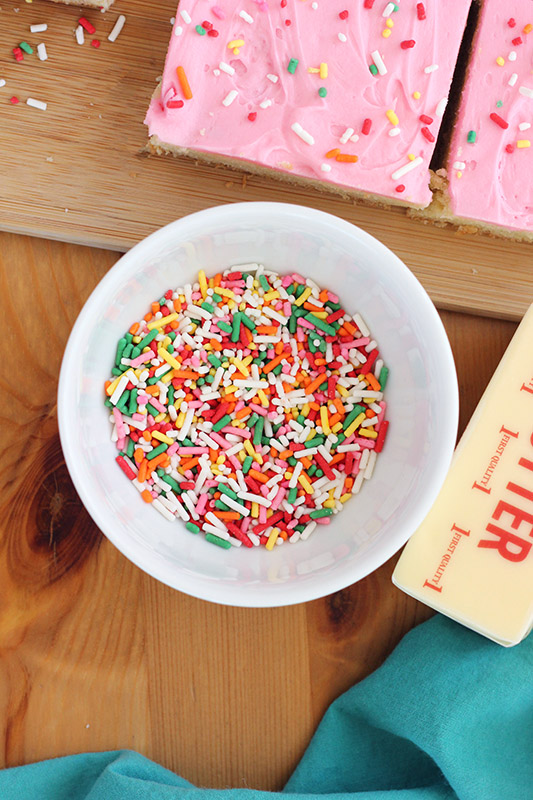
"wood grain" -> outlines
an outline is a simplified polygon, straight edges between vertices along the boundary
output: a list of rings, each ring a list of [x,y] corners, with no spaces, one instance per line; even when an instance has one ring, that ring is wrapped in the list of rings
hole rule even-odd
[[[335,195],[296,187],[274,180],[197,164],[187,159],[148,157],[144,152],[147,131],[142,121],[157,78],[162,71],[176,0],[118,0],[107,14],[86,10],[103,45],[98,49],[76,45],[73,32],[80,12],[74,8],[37,1],[3,9],[0,44],[6,54],[23,38],[35,45],[43,38],[49,51],[49,61],[39,62],[34,54],[19,64],[10,58],[1,68],[8,85],[0,90],[0,146],[5,170],[0,198],[0,227],[7,230],[125,250],[158,227],[184,215],[223,202],[254,201],[283,201],[316,207],[338,215],[366,229],[387,244],[414,270],[438,306],[518,320],[533,297],[533,250],[532,245],[462,234],[407,218],[405,211],[364,207]],[[114,44],[105,39],[119,12],[127,15],[126,27]],[[47,33],[31,36],[27,25],[38,20],[48,21]],[[49,103],[45,113],[24,104],[29,95]],[[7,100],[14,94],[22,100],[16,107]]]
[[[360,583],[318,601],[284,609],[237,609],[211,605],[166,588],[134,567],[103,538],[80,503],[68,475],[60,449],[55,412],[57,378],[62,352],[73,322],[86,297],[117,256],[111,252],[0,233],[0,308],[5,330],[0,344],[3,368],[0,380],[1,435],[0,495],[0,767],[81,751],[134,748],[203,786],[280,789],[297,762],[326,707],[336,696],[378,666],[406,631],[432,613],[396,589],[389,580],[396,557]],[[461,389],[461,428],[465,423],[516,327],[513,323],[442,313],[456,358]]]

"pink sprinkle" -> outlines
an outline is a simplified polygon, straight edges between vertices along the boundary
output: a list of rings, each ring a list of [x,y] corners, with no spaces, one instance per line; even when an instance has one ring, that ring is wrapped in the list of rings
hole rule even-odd
[[[218,18],[222,20],[225,19],[225,12],[218,6],[214,6],[212,9],[212,13]]]
[[[202,515],[204,512],[209,498],[209,494],[205,493],[200,495],[197,505],[195,509],[197,514]]]
[[[239,428],[235,428],[231,426],[226,426],[222,429],[222,433],[226,434],[230,434],[237,435],[243,438],[248,439],[252,438],[252,434],[247,430]]]
[[[168,456],[174,455],[178,450],[180,446],[179,442],[175,442],[174,444],[170,445],[166,452]]]

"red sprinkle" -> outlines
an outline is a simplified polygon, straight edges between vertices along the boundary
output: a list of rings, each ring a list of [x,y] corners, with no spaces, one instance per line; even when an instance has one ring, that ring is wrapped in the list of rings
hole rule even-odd
[[[512,28],[516,26],[516,22],[514,18],[510,18],[508,21],[508,26]]]
[[[184,101],[180,99],[176,100],[168,100],[166,106],[167,104],[167,108],[179,108],[183,107],[184,103]]]
[[[256,120],[257,116],[257,112],[252,112],[248,114],[248,120],[253,122],[254,121]]]
[[[507,144],[505,148],[506,152],[510,154],[514,152],[514,146],[511,144]]]
[[[435,141],[435,137],[427,127],[423,127],[421,130],[422,135],[430,142],[434,142]]]
[[[136,476],[132,469],[126,461],[122,456],[117,456],[115,460],[118,464],[122,470],[130,480],[135,480]]]
[[[344,10],[339,13],[339,18],[343,20],[347,19],[349,15],[349,11],[348,10]]]
[[[517,37],[512,40],[512,44],[516,46],[522,45],[523,41],[521,37]]]
[[[370,132],[372,125],[372,121],[370,118],[366,118],[363,123],[362,128],[362,134],[367,136]]]
[[[13,51],[14,56],[17,61],[21,61],[25,59],[24,58],[22,51],[20,47],[14,47],[12,53]]]
[[[403,40],[400,45],[402,49],[409,49],[414,47],[417,41],[413,40]]]
[[[13,104],[18,104],[19,102],[19,101],[18,97],[14,96],[13,95],[10,99],[10,103]]]
[[[423,3],[418,3],[416,9],[417,7],[417,15],[419,20],[424,20],[426,19],[426,15],[425,8]]]
[[[280,2],[281,8],[285,8],[287,5],[287,0],[281,0],[281,4]]]
[[[285,20],[285,24],[286,26],[290,26],[292,24],[290,19],[286,19],[288,20]]]
[[[96,39],[95,39],[91,41],[91,46],[93,46],[95,48],[99,48],[101,43],[100,40]]]
[[[389,424],[389,422],[385,420],[382,420],[376,441],[375,448],[375,452],[379,453],[382,451],[387,431]]]
[[[422,122],[427,125],[432,124],[433,120],[434,119],[427,115],[422,114],[424,115],[420,115],[419,120]]]
[[[396,187],[396,192],[401,193],[404,191],[405,191],[405,185],[401,184],[397,186]]]
[[[90,34],[94,34],[96,30],[95,26],[91,23],[84,17],[80,17],[78,21],[79,24]]]
[[[216,29],[212,28],[213,29],[208,30],[207,35],[211,37],[215,38],[219,36],[219,32]]]
[[[368,9],[372,9],[372,8],[374,4],[374,0],[364,0],[364,8]]]
[[[201,24],[203,28],[207,31],[211,30],[213,28],[213,24],[210,21],[204,20]]]
[[[509,126],[507,122],[497,114],[493,112],[493,113],[490,114],[490,119],[500,126],[503,129],[507,129]]]

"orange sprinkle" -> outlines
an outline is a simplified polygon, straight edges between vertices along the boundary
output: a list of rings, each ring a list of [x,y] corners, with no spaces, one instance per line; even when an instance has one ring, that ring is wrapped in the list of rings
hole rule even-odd
[[[215,510],[213,512],[216,517],[222,520],[239,520],[241,516],[238,512],[232,512]]]
[[[312,394],[324,381],[325,376],[321,374],[309,383],[305,389],[305,393],[308,395]]]
[[[153,498],[151,492],[147,489],[145,489],[141,494],[142,499],[147,503],[151,503],[153,502]]]
[[[320,301],[324,303],[328,300],[329,296],[328,292],[326,289],[322,289],[319,295],[319,297]]]
[[[148,467],[148,462],[145,458],[141,463],[140,465],[138,474],[137,479],[139,483],[143,483],[146,480]]]
[[[242,419],[247,416],[251,414],[251,410],[247,408],[243,408],[239,410],[239,411],[235,413],[235,418],[238,419]]]
[[[257,325],[256,330],[259,335],[276,335],[278,329],[274,326],[270,326],[262,325],[263,326],[258,326]]]
[[[265,365],[262,370],[264,374],[269,374],[282,360],[285,354],[281,353]],[[279,343],[283,346],[283,342]]]
[[[303,457],[299,460],[302,462],[303,466],[306,470],[310,468],[312,465],[312,459],[308,457]]]
[[[355,334],[357,331],[357,327],[352,323],[348,321],[344,321],[344,326],[350,333]]]
[[[144,458],[144,451],[140,448],[136,448],[134,452],[134,459],[137,464],[141,464]]]
[[[149,312],[144,316],[144,320],[147,322],[149,322],[152,318],[153,314]]]
[[[150,442],[152,437],[151,438],[151,434],[149,431],[145,430],[144,432],[143,430],[142,436],[145,441]]]
[[[133,323],[129,330],[129,333],[133,335],[136,333],[139,327],[139,323],[138,322],[134,322],[136,323]]]
[[[176,70],[177,76],[185,99],[192,99],[193,95],[185,72],[183,66],[178,66]]]
[[[155,396],[159,395],[159,387],[156,385],[150,385],[152,386],[147,386],[145,390],[149,395]]]
[[[250,469],[248,474],[256,480],[260,482],[261,483],[266,483],[268,480],[268,476],[264,475],[256,470],[252,469]]]
[[[370,372],[368,372],[365,376],[367,382],[371,387],[373,389],[377,391],[380,391],[381,387],[378,381],[374,375]]]
[[[533,24],[529,23],[525,25],[523,29],[523,33],[528,34],[533,30]]]
[[[211,448],[209,448],[209,455],[211,462],[215,463],[218,457],[219,453],[219,451],[215,449]]]
[[[328,151],[325,155],[325,157],[329,159],[332,158],[336,157],[340,153],[340,149],[339,148],[335,148]]]
[[[150,471],[153,471],[156,467],[160,466],[166,468],[170,462],[169,458],[166,453],[161,453],[157,456],[155,458],[151,459],[149,465]]]
[[[339,153],[335,158],[337,162],[340,162],[355,163],[358,161],[358,157],[356,155],[346,154]]]
[[[343,453],[338,453],[329,461],[329,465],[330,467],[337,463],[345,458],[345,454]]]
[[[180,467],[185,471],[191,469],[199,463],[199,461],[198,457],[194,457],[192,458],[181,462]],[[154,461],[156,460],[158,459],[154,459]]]
[[[188,370],[176,370],[174,377],[181,379],[195,379],[199,377],[199,373]]]
[[[154,302],[151,304],[152,314],[154,315],[158,312],[160,311],[160,306],[159,302]]]

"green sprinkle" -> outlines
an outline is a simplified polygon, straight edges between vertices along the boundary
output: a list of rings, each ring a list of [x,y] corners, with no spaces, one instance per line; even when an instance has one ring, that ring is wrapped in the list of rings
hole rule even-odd
[[[316,477],[319,478],[323,477],[324,474],[322,470],[321,469],[317,469],[315,473]]]
[[[335,335],[336,331],[334,327],[313,314],[308,312],[305,316],[305,319],[313,324],[315,327],[329,335]]]
[[[500,100],[496,102],[496,106],[499,108],[501,108],[503,105],[503,101]]]
[[[477,134],[475,130],[470,130],[467,135],[467,142],[470,143],[475,143],[477,138]]]
[[[201,308],[205,309],[206,310],[210,313],[214,313],[214,306],[206,300],[201,304]]]
[[[380,384],[381,388],[382,392],[386,387],[389,375],[389,368],[385,366],[383,366],[380,371],[379,377],[378,380]]]
[[[264,417],[260,415],[254,428],[253,441],[253,445],[260,445],[263,431],[264,423]]]
[[[313,476],[317,470],[317,466],[314,464],[313,464],[307,469],[307,473],[309,476]]]
[[[154,328],[142,339],[137,346],[141,352],[145,347],[149,346],[151,342],[155,339],[158,334],[158,329]]]
[[[163,442],[159,446],[155,448],[150,452],[146,454],[146,459],[151,460],[167,450],[169,445]]]
[[[325,508],[321,508],[310,512],[309,515],[312,519],[315,519],[330,516],[333,514],[333,509]]]
[[[346,430],[355,419],[363,412],[365,412],[365,407],[361,405],[356,405],[352,410],[346,417],[343,424],[343,429]]]
[[[133,457],[135,446],[133,441],[129,437],[128,439],[126,449],[126,454],[129,458]]]
[[[305,442],[304,445],[306,449],[317,447],[322,444],[325,440],[325,436],[321,435],[316,436],[310,440]]]
[[[378,70],[375,64],[370,64],[369,67],[370,72],[371,72],[374,76],[378,74]]]
[[[230,488],[224,484],[223,483],[219,483],[218,485],[218,489],[224,494],[225,494],[235,500],[237,500],[237,494]]]
[[[126,359],[131,357],[131,352],[132,354],[133,347],[131,343],[128,343],[124,349],[122,357]]]
[[[222,296],[215,292],[214,292],[211,299],[218,303],[219,302],[222,300]]]
[[[287,463],[292,466],[296,466],[297,462],[297,460],[295,457],[291,456],[289,456],[287,460]]]
[[[133,339],[133,335],[129,332],[125,334],[125,337],[128,343],[132,343]]]
[[[118,368],[121,364],[122,355],[128,341],[124,338],[122,338],[118,340],[115,362],[115,364]]]
[[[200,386],[204,385],[205,381],[205,379],[204,377],[200,377],[196,379],[196,382],[199,387]]]
[[[245,458],[242,466],[242,470],[244,474],[247,474],[253,462],[253,460],[252,456],[247,455]]]
[[[236,312],[233,317],[231,337],[231,341],[235,343],[239,340],[240,334],[241,312]]]
[[[209,362],[218,369],[220,367],[222,363],[220,359],[215,355],[211,353],[207,356]]]
[[[128,415],[132,417],[132,414],[136,412],[137,408],[137,400],[138,390],[135,388],[131,390],[129,401],[128,410]]]
[[[113,406],[109,398],[106,398],[104,401],[104,405],[107,407],[112,408]]]
[[[222,548],[227,549],[231,548],[231,543],[211,533],[207,533],[205,537],[206,541],[210,542]]]
[[[178,482],[172,477],[166,474],[161,476],[162,480],[168,484],[175,492],[181,494],[182,491]]]
[[[204,35],[206,34],[206,30],[200,25],[197,25],[195,28],[196,32],[200,35]]]
[[[120,369],[116,367],[113,367],[112,371],[111,369],[111,374],[114,376],[118,376],[122,374],[124,370],[125,369]]]
[[[223,321],[217,321],[217,325],[222,331],[226,333],[230,333],[232,330],[232,326],[227,323]]]
[[[33,49],[28,43],[24,41],[19,44],[20,49],[21,49],[28,54],[33,54]]]
[[[200,527],[194,523],[190,521],[186,523],[185,527],[191,532],[197,535],[200,531]]]
[[[146,407],[150,414],[155,417],[160,413],[156,408],[149,403],[148,403]]]
[[[219,510],[228,511],[232,511],[232,509],[225,503],[224,503],[220,498],[215,501],[215,507],[219,509]]]
[[[318,91],[318,93],[321,98],[325,98],[327,95],[327,89],[324,87],[320,87]]]
[[[299,60],[295,58],[291,58],[288,65],[287,69],[289,73],[294,74],[298,65],[299,61]]]
[[[252,331],[255,331],[255,324],[245,313],[241,312],[241,321],[246,327]]]
[[[288,502],[289,504],[293,504],[296,500],[297,499],[298,489],[296,487],[289,489],[288,498]]]
[[[265,275],[261,274],[259,277],[259,282],[261,286],[264,290],[265,292],[269,292],[271,289],[270,285]]]
[[[214,424],[212,430],[216,433],[220,431],[224,426],[231,424],[232,420],[230,415],[226,414],[219,420]]]
[[[259,414],[253,413],[246,421],[246,425],[249,430],[251,430],[254,426],[259,418]]]
[[[127,405],[129,401],[130,392],[127,390],[123,392],[123,393],[116,405],[117,410],[125,413]]]

